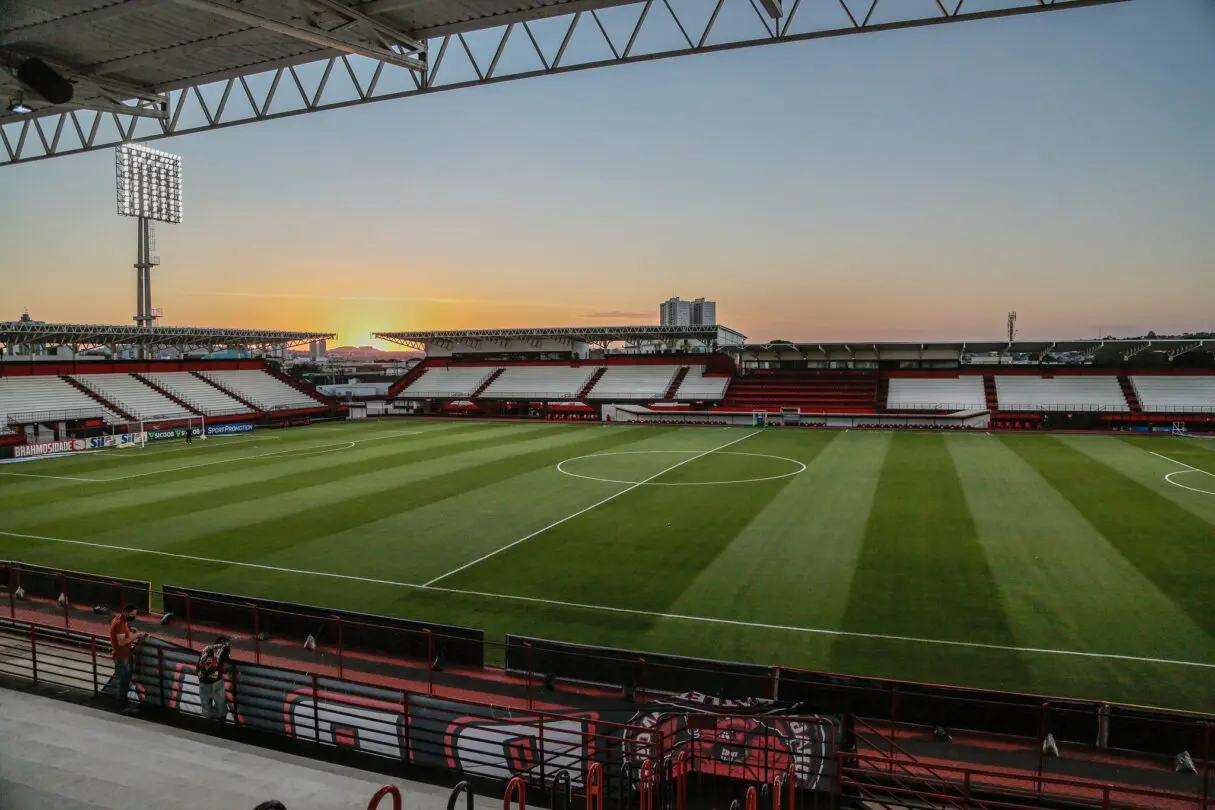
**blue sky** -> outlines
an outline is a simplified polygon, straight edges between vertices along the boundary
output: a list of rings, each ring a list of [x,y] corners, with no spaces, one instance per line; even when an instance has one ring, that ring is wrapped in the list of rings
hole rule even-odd
[[[1215,250],[1215,4],[1207,0],[1137,0],[1109,6],[724,52],[467,89],[163,140],[153,144],[185,157],[186,223],[160,229],[154,296],[171,323],[335,329],[344,343],[367,343],[370,330],[652,321],[658,301],[672,294],[717,298],[721,320],[757,339],[936,339],[997,337],[1008,309],[1019,311],[1023,337],[1083,337],[1098,333],[1208,329],[1215,320],[1211,283]],[[132,313],[134,224],[113,214],[113,157],[109,150],[0,169],[0,236],[4,242],[0,317],[15,317],[25,307],[38,319],[128,322]]]

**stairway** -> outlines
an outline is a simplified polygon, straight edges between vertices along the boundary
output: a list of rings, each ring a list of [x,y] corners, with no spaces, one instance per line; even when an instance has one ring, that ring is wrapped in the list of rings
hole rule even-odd
[[[887,409],[886,405],[888,401],[890,382],[888,378],[883,377],[879,381],[876,391],[875,402],[875,411],[879,413],[884,413]]]
[[[387,399],[392,399],[400,395],[403,390],[410,384],[422,375],[430,366],[428,360],[424,360],[417,364],[404,375],[390,385],[387,395]]]
[[[1138,415],[1143,413],[1141,405],[1139,401],[1133,384],[1127,375],[1118,375],[1118,380],[1123,394],[1129,407],[1131,414]]]
[[[103,397],[95,391],[84,385],[72,376],[62,375],[61,378],[71,385],[76,388],[114,413],[131,422],[135,422],[140,421],[129,413]]]
[[[506,368],[496,368],[471,394],[469,399],[473,400],[480,396],[493,382],[505,372]]]
[[[133,377],[191,413],[202,415],[203,412],[196,406],[176,396],[172,393],[152,381],[143,375],[138,373],[131,373]]]
[[[200,379],[206,383],[222,391],[249,408],[257,415],[261,415],[263,411],[261,407],[249,400],[243,397],[235,391],[216,382],[204,376],[196,371],[190,371],[192,375]]]
[[[578,393],[576,399],[580,401],[584,401],[594,387],[602,377],[606,374],[608,369],[604,366],[597,369],[591,376],[586,384]]]
[[[679,388],[683,381],[690,371],[690,367],[684,365],[675,374],[670,385],[664,395],[664,400],[670,401],[675,399]]]
[[[986,408],[993,414],[999,411],[997,391],[993,375],[983,375],[983,381],[984,387]]]

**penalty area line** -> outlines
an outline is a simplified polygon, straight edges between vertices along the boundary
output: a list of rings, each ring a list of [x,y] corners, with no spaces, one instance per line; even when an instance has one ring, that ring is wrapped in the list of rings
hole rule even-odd
[[[321,571],[298,569],[248,562],[225,560],[194,555],[13,532],[0,530],[0,536],[36,540],[108,550],[151,555],[228,566],[381,585],[479,598],[503,600],[581,610],[664,619],[722,626],[729,626],[813,635],[887,641],[922,645],[991,650],[1156,664],[1215,670],[1215,663],[1093,652],[1005,645],[804,627],[651,611],[507,594],[483,592]]]

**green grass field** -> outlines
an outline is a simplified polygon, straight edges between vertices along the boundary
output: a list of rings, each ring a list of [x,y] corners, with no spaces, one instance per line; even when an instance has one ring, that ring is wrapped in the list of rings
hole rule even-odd
[[[864,674],[1215,711],[1215,442],[1181,438],[847,432],[502,423],[394,421],[327,425],[0,466],[0,558],[484,628],[493,639],[512,631],[573,641]]]

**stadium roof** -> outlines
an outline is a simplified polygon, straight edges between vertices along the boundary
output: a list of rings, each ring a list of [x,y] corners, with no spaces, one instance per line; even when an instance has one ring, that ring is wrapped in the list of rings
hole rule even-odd
[[[708,347],[720,347],[745,342],[745,336],[730,328],[718,325],[700,326],[668,327],[649,325],[624,326],[514,328],[392,332],[376,332],[373,337],[420,350],[428,350],[432,345],[449,349],[456,346],[479,347],[486,345],[508,350],[540,349],[545,343],[567,344],[572,348],[579,343],[605,347],[618,343],[631,344],[693,342]]]
[[[482,84],[695,53],[1107,4],[1126,0],[990,0],[976,1],[906,0],[704,0],[691,5],[621,0],[3,0],[0,9],[0,166],[172,135]],[[823,7],[797,13],[800,5]]]
[[[948,360],[981,355],[1044,357],[1066,355],[1080,355],[1090,359],[1108,362],[1120,360],[1126,362],[1146,354],[1159,354],[1171,360],[1186,353],[1197,351],[1215,351],[1215,339],[1109,339],[1038,341],[887,342],[802,342],[774,341],[721,347],[743,359],[782,360]]]
[[[23,320],[19,321],[0,322],[0,356],[5,351],[16,354],[15,347],[26,346],[64,345],[80,349],[99,347],[133,346],[187,350],[197,348],[238,348],[248,350],[276,350],[317,340],[336,338],[336,333],[323,333],[271,330],[159,326],[148,328],[124,325],[86,324],[62,324]]]

